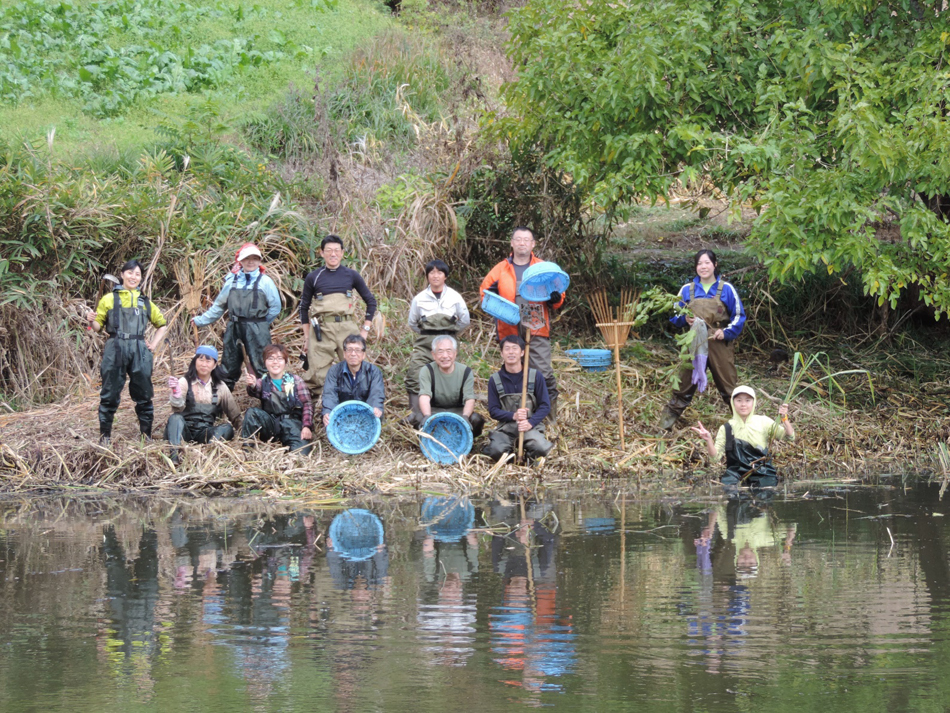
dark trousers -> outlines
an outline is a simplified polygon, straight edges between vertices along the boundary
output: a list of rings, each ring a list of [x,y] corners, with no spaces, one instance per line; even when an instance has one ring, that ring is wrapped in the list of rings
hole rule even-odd
[[[311,448],[310,442],[302,439],[301,434],[303,426],[301,421],[287,416],[279,418],[269,414],[259,407],[250,407],[245,414],[242,429],[242,437],[246,439],[256,437],[265,442],[276,440],[292,451],[299,451],[304,455],[309,455]]]
[[[215,426],[205,427],[190,427],[182,414],[173,413],[169,418],[164,431],[164,438],[172,445],[179,445],[184,442],[206,444],[213,440],[231,441],[236,433],[230,423],[223,423]]]
[[[269,325],[265,322],[240,322],[230,321],[223,339],[223,353],[221,361],[221,367],[224,374],[223,381],[233,393],[235,384],[242,374],[243,357],[239,344],[243,344],[256,376],[262,378],[267,374],[263,359],[263,349],[271,343]]]
[[[515,422],[508,422],[501,425],[489,434],[489,442],[482,448],[482,453],[497,461],[506,453],[516,453],[519,433]],[[524,452],[530,458],[539,458],[547,455],[554,446],[544,435],[544,423],[524,433]]]
[[[129,395],[136,404],[135,409],[138,418],[140,431],[150,437],[154,418],[152,377],[153,356],[143,340],[133,340],[110,338],[105,345],[100,371],[102,383],[98,413],[101,435],[111,436],[114,415],[118,407],[127,376],[129,381]]]
[[[715,385],[721,397],[727,406],[731,408],[731,395],[737,384],[737,373],[735,365],[735,350],[734,341],[727,342],[710,339],[708,343],[709,351],[707,366],[712,374]],[[666,407],[678,417],[690,404],[694,396],[697,386],[691,382],[692,374],[692,368],[684,368],[679,375],[679,386],[674,392]]]

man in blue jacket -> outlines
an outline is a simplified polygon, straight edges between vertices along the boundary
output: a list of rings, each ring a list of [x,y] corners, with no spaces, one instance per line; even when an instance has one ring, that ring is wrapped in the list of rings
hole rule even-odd
[[[350,335],[343,340],[344,361],[334,364],[327,373],[322,398],[322,410],[324,426],[328,425],[330,413],[338,404],[351,400],[361,401],[369,405],[377,418],[382,418],[385,395],[383,374],[379,368],[365,360],[366,352],[366,341],[361,335]]]

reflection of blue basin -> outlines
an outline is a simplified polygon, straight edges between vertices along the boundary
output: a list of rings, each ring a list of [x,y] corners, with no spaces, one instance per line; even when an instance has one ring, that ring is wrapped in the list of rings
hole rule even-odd
[[[421,518],[426,525],[427,533],[437,541],[446,542],[455,542],[463,538],[473,526],[475,513],[473,504],[466,498],[452,498],[441,496],[432,496],[425,499],[422,507]]]
[[[592,533],[610,533],[616,530],[616,522],[615,518],[609,517],[584,517],[584,526],[587,532]]]
[[[329,533],[334,551],[338,552],[343,558],[353,561],[365,560],[373,556],[376,552],[378,547],[383,544],[384,532],[382,523],[376,515],[364,509],[349,509],[335,516],[329,528]]]

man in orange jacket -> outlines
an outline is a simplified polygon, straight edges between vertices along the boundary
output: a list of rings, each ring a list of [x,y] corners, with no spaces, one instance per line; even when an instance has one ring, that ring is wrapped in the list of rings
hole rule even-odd
[[[535,246],[535,236],[530,228],[519,226],[513,230],[511,241],[511,254],[493,268],[483,280],[480,287],[480,300],[486,290],[495,291],[502,297],[521,305],[526,303],[517,293],[524,271],[531,265],[542,261],[532,253]],[[528,303],[532,310],[537,310],[538,322],[543,316],[543,327],[531,331],[530,354],[530,367],[538,370],[544,377],[551,401],[551,415],[552,423],[556,418],[556,412],[558,391],[551,361],[550,327],[552,311],[561,307],[564,302],[564,295],[554,292],[547,303]],[[512,325],[496,320],[497,337],[499,341],[509,335],[517,334],[525,339],[526,328]]]

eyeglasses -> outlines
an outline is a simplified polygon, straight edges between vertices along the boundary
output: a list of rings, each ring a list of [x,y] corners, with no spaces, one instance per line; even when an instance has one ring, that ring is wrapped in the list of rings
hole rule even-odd
[[[440,355],[450,355],[455,353],[457,351],[454,349],[438,349],[440,350],[435,350],[435,354]]]
[[[356,348],[347,348],[343,350],[345,354],[360,354],[366,351],[364,349]]]
[[[272,355],[266,358],[264,362],[281,361],[286,361],[283,356],[278,354],[279,355]]]

